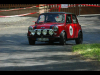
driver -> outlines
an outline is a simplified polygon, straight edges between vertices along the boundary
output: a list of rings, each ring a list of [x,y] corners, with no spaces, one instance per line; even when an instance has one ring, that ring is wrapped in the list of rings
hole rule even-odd
[[[55,18],[51,15],[49,17],[48,15],[47,22],[56,22]]]

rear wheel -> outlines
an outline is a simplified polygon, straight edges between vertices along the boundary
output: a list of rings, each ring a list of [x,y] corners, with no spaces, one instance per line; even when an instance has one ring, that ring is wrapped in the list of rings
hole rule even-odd
[[[60,37],[60,44],[62,45],[66,45],[66,37],[65,32],[63,32]]]
[[[81,31],[78,35],[78,38],[75,40],[76,44],[82,44],[83,40],[83,33]]]
[[[28,39],[30,45],[34,45],[35,44],[35,40],[33,40],[29,38]]]

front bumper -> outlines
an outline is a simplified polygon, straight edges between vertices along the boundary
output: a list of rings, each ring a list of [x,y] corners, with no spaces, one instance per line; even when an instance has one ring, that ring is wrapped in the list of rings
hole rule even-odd
[[[36,40],[38,38],[50,38],[48,39],[56,41],[61,38],[59,37],[61,36],[43,36],[45,35],[37,36],[39,35],[33,36],[28,36],[28,35],[27,33],[27,38],[32,38],[30,39]]]

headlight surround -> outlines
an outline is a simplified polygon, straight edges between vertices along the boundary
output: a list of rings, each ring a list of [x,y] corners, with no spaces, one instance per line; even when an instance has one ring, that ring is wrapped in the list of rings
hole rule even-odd
[[[51,28],[49,31],[50,36],[51,34],[52,36],[54,32]]]
[[[45,28],[42,32],[43,35],[46,35],[47,34],[47,30]]]
[[[53,29],[54,31],[58,31],[58,26],[54,26]]]
[[[40,35],[41,34],[41,30],[39,28],[37,31],[37,35]]]
[[[28,30],[31,32],[33,31],[33,27],[31,26],[27,28],[29,29]]]

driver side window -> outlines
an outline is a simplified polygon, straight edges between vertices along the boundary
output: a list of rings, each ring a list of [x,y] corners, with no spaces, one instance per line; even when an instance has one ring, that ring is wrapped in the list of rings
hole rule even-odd
[[[66,23],[72,23],[71,16],[72,15],[67,15],[66,18]]]

